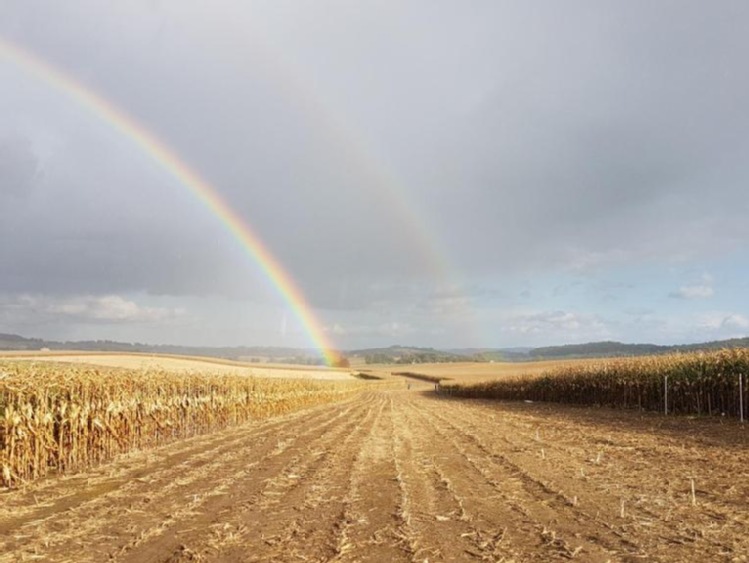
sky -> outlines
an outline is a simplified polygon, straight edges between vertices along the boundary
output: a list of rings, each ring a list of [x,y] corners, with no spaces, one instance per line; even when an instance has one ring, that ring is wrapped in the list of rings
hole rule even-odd
[[[128,115],[202,176],[263,242],[298,287],[326,338],[343,350],[399,344],[445,348],[537,346],[598,341],[688,343],[749,335],[749,71],[749,4],[743,1],[394,1],[317,1],[67,0],[0,0],[0,39],[26,51]],[[0,332],[63,340],[96,339],[194,345],[310,346],[310,339],[292,308],[217,216],[136,143],[65,92],[0,52]]]

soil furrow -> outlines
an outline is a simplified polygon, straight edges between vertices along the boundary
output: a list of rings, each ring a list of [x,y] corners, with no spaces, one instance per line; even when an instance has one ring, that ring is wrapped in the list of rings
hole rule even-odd
[[[560,542],[546,541],[552,533],[542,523],[549,518],[541,520],[517,500],[518,483],[499,475],[502,482],[478,468],[474,457],[461,441],[462,437],[448,431],[439,419],[431,419],[418,409],[414,409],[423,424],[430,428],[432,443],[439,444],[440,455],[434,457],[434,467],[441,480],[447,483],[460,502],[465,518],[479,532],[473,537],[482,545],[493,552],[487,560],[502,559],[531,561],[547,561],[553,559],[569,558],[574,552],[574,548]],[[543,503],[545,499],[532,498],[531,502]]]
[[[396,457],[402,470],[402,480],[413,502],[411,525],[417,538],[415,550],[415,560],[445,561],[493,559],[497,554],[496,545],[504,534],[504,530],[489,532],[476,528],[466,510],[461,497],[456,493],[451,481],[434,462],[434,431],[430,426],[422,424],[413,413],[413,405],[409,400],[396,409]]]
[[[27,522],[35,521],[75,507],[123,487],[136,487],[141,484],[153,485],[154,475],[168,480],[171,476],[165,469],[176,468],[186,462],[196,466],[233,449],[235,445],[251,436],[258,438],[267,437],[295,422],[300,417],[309,417],[311,423],[326,416],[328,404],[274,418],[251,422],[215,433],[192,437],[156,448],[124,455],[110,463],[104,464],[85,473],[68,476],[53,476],[19,489],[7,491],[0,497],[0,501],[7,511],[0,519],[0,534],[7,535]]]
[[[386,561],[411,561],[411,554],[404,542],[401,529],[401,494],[397,479],[397,471],[392,456],[392,444],[393,428],[391,414],[392,406],[387,392],[380,400],[378,416],[371,431],[364,441],[352,468],[346,493],[344,498],[343,517],[338,527],[338,531],[335,561],[377,562]]]
[[[13,542],[7,545],[7,550],[18,550],[22,544],[24,552],[51,557],[53,552],[64,553],[73,546],[89,544],[94,537],[112,548],[131,538],[149,534],[149,527],[162,528],[165,522],[200,505],[217,489],[217,480],[214,476],[231,474],[223,479],[224,483],[239,478],[263,457],[247,461],[241,443],[256,456],[278,456],[297,440],[307,436],[317,436],[329,427],[336,428],[341,416],[354,406],[349,404],[342,410],[328,408],[319,415],[313,416],[314,422],[309,426],[297,417],[274,429],[269,440],[266,431],[259,432],[260,440],[256,441],[253,433],[240,430],[243,438],[231,441],[231,447],[222,448],[220,455],[208,462],[192,464],[189,457],[172,468],[163,464],[139,483],[138,490],[128,490],[129,481],[122,489],[109,490],[59,514],[48,515],[43,519],[29,522],[13,533]],[[162,478],[161,473],[166,473],[166,478]]]
[[[194,508],[181,509],[180,517],[172,518],[166,529],[161,523],[156,529],[157,533],[130,547],[116,559],[127,562],[158,561],[160,554],[168,553],[173,558],[204,557],[211,554],[201,551],[205,547],[213,548],[223,535],[232,537],[233,542],[245,534],[247,529],[252,529],[254,537],[263,541],[252,547],[269,546],[272,540],[266,541],[263,525],[284,505],[284,498],[312,475],[328,454],[345,436],[353,431],[359,421],[366,415],[367,407],[364,399],[356,402],[351,412],[337,412],[323,428],[306,428],[301,420],[297,428],[290,428],[286,442],[280,442],[280,448],[261,456],[256,451],[240,452],[239,461],[247,467],[215,487],[205,502]],[[222,528],[233,519],[240,521],[234,527]]]
[[[556,406],[446,399],[418,391],[431,386],[412,383],[411,390],[376,389],[342,402],[189,439],[146,452],[130,454],[79,476],[57,477],[0,495],[0,562],[29,560],[146,562],[153,561],[244,561],[433,562],[472,561],[536,562],[573,559],[584,561],[744,561],[749,545],[745,532],[749,521],[746,437],[721,437],[714,421],[684,421],[690,431],[679,437],[677,424],[637,414]]]
[[[346,477],[359,452],[362,441],[372,430],[376,416],[377,405],[369,400],[366,410],[361,417],[351,420],[351,430],[344,433],[343,438],[325,447],[317,462],[305,471],[296,465],[274,486],[267,489],[259,502],[215,525],[217,537],[209,550],[193,550],[206,555],[206,560],[223,562],[267,560],[280,561],[326,561],[336,555],[336,528],[343,511],[343,500],[346,490]],[[226,530],[242,530],[241,538],[236,534],[227,536]],[[294,511],[273,510],[282,506],[294,506]]]
[[[703,483],[718,482],[734,484],[736,479],[725,470],[735,463],[720,449],[722,460],[717,468],[700,464],[697,460],[707,461],[707,454],[703,451],[693,457],[683,455],[687,443],[693,441],[690,435],[684,434],[680,455],[667,455],[675,448],[668,437],[651,439],[649,432],[645,433],[637,413],[601,413],[602,423],[595,427],[570,422],[569,417],[580,416],[576,409],[560,407],[560,416],[539,421],[536,417],[513,413],[506,417],[499,408],[501,434],[491,432],[485,417],[491,407],[473,408],[473,401],[456,405],[461,415],[451,412],[450,419],[465,429],[484,453],[482,457],[505,465],[521,473],[529,488],[541,487],[558,494],[561,505],[572,500],[578,528],[590,530],[589,535],[610,545],[600,534],[601,526],[619,539],[624,550],[631,553],[646,552],[650,560],[688,559],[696,557],[708,559],[718,553],[726,555],[743,552],[748,544],[740,530],[745,530],[748,516],[745,506],[739,511],[716,495],[696,503],[688,495],[689,475],[700,475]],[[446,412],[445,405],[435,405],[433,400],[431,413]],[[533,438],[529,429],[540,426],[544,429]],[[604,423],[607,418],[615,418],[617,425],[608,426]],[[577,452],[577,458],[570,459],[570,452]],[[584,460],[586,447],[591,456]],[[720,490],[715,484],[711,490]]]
[[[577,532],[577,528],[567,525],[576,518],[572,498],[568,501],[556,492],[533,483],[530,487],[523,471],[488,458],[487,453],[476,445],[476,438],[451,421],[451,417],[432,411],[419,408],[417,412],[434,427],[444,443],[450,444],[460,455],[469,471],[481,476],[483,483],[491,487],[494,492],[486,494],[506,509],[518,525],[512,527],[513,531],[526,530],[530,537],[521,541],[514,538],[514,533],[508,533],[508,542],[529,545],[538,544],[533,548],[541,558],[569,558],[583,552],[590,561],[606,561],[621,548],[617,544],[615,549],[611,544],[614,540],[606,543],[599,542],[597,537],[584,537]]]

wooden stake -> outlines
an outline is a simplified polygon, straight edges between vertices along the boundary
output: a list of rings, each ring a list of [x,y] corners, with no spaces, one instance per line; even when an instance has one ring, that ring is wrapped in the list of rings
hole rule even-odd
[[[692,506],[696,506],[695,484],[694,479],[695,478],[690,478],[691,484],[691,488]]]

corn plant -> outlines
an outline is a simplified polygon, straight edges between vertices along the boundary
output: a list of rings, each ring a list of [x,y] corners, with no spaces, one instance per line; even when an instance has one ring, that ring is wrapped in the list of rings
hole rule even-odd
[[[563,403],[587,404],[658,411],[664,409],[666,383],[668,387],[668,412],[679,414],[719,414],[739,416],[739,376],[749,374],[749,349],[731,349],[712,352],[703,352],[646,357],[615,359],[559,367],[538,375],[521,376],[469,385],[450,385],[450,393],[456,396],[513,400],[549,401]]]
[[[46,475],[49,471],[66,472],[82,469],[128,451],[156,446],[180,438],[208,432],[260,418],[284,413],[300,408],[341,399],[373,383],[359,382],[329,382],[306,380],[262,379],[236,375],[180,374],[165,372],[24,362],[0,362],[0,486],[10,486]]]

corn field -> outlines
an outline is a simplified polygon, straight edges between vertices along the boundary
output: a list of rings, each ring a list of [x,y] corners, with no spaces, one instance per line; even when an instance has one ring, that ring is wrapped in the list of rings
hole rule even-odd
[[[51,471],[62,472],[84,469],[121,453],[155,446],[180,438],[196,435],[313,405],[342,399],[372,383],[260,379],[234,375],[199,375],[112,368],[98,368],[45,363],[15,362],[0,362],[0,486],[8,487],[44,476]]]
[[[449,394],[462,397],[542,401],[577,404],[586,404],[657,411],[663,412],[667,405],[669,413],[682,414],[738,416],[740,407],[739,376],[743,375],[744,407],[747,403],[746,377],[749,373],[749,349],[731,349],[714,352],[617,359],[558,367],[540,375],[521,376],[469,385],[451,385],[444,387]]]

